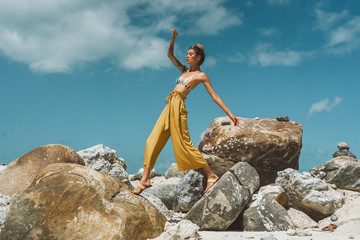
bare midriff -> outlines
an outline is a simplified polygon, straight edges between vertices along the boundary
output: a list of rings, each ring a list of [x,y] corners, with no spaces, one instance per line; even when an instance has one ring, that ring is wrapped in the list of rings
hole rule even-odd
[[[185,94],[186,95],[188,95],[190,92],[191,91],[184,86],[185,85],[180,84],[176,84],[176,85],[173,91],[178,91]]]

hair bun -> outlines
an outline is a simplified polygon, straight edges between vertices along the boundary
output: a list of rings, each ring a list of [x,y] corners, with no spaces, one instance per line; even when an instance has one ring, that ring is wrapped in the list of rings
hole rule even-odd
[[[196,46],[200,48],[204,53],[205,51],[204,50],[204,46],[201,44],[196,44]]]

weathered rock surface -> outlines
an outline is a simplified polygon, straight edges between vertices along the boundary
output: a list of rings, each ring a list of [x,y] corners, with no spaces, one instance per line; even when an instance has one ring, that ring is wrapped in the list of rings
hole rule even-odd
[[[132,175],[130,175],[130,181],[132,181],[141,180],[143,173],[144,169],[142,167],[136,174]],[[155,169],[152,169],[150,172],[150,179],[155,178],[153,177],[161,176],[160,172],[159,174]]]
[[[10,205],[10,210],[4,223],[4,227],[0,233],[0,239],[144,239],[158,237],[162,232],[167,219],[147,200],[131,193],[131,188],[114,177],[101,173],[88,167],[75,164],[54,164],[49,166],[40,173],[29,188],[14,195]]]
[[[161,200],[165,205],[168,209],[172,209],[175,195],[174,190],[175,184],[162,184],[160,185],[154,185],[151,187],[144,190],[143,192],[155,196]]]
[[[276,172],[288,168],[298,169],[299,166],[298,161],[302,144],[302,125],[293,121],[285,122],[281,122],[274,119],[254,119],[238,118],[240,123],[238,127],[234,127],[233,124],[229,125],[220,124],[225,120],[230,121],[228,117],[221,117],[216,119],[211,123],[206,131],[203,139],[200,143],[198,148],[206,159],[212,169],[217,175],[221,176],[237,162],[246,162],[255,168],[260,177],[261,185],[266,185],[274,182],[276,177]]]
[[[315,169],[320,172],[324,172],[325,174],[324,180],[329,183],[335,184],[338,188],[356,191],[360,191],[360,161],[354,158],[346,156],[340,156],[342,157],[337,157],[329,161],[323,165],[316,167]]]
[[[236,219],[249,200],[251,196],[250,188],[254,189],[254,186],[247,186],[242,184],[257,182],[259,187],[260,181],[255,169],[245,162],[240,162],[236,164],[226,173],[219,179],[217,183],[212,186],[207,192],[191,209],[186,215],[185,218],[191,221],[199,226],[201,230],[226,230]],[[246,172],[248,179],[250,175],[253,180],[247,181],[249,180],[244,181],[243,176]]]
[[[172,217],[170,210],[168,209],[161,199],[151,194],[147,193],[143,191],[143,192],[140,193],[141,196],[145,198],[155,206],[157,210],[165,216],[167,220],[170,220]]]
[[[30,185],[33,180],[39,172],[47,166],[56,163],[74,163],[84,165],[83,159],[72,149],[66,146],[56,144],[44,145],[46,146],[39,147],[23,155],[9,164],[3,171],[0,171],[0,193],[6,195],[11,196],[17,192],[27,189]]]
[[[293,208],[289,208],[288,213],[288,214],[290,217],[296,228],[306,229],[307,228],[314,228],[318,227],[318,226],[317,222],[316,222],[303,212]]]
[[[307,176],[302,174],[296,170],[288,168],[283,171],[278,172],[278,177],[275,182],[281,186],[286,192],[289,198],[289,202],[290,206],[301,211],[305,213],[315,220],[319,220],[331,215],[333,213],[344,204],[344,199],[343,195],[336,191],[328,184],[324,181],[320,179]]]
[[[9,211],[11,198],[8,196],[1,194],[0,195],[0,228],[1,228]]]
[[[203,175],[196,171],[190,170],[176,185],[174,189],[174,199],[172,209],[176,211],[184,212],[188,212],[202,196],[205,189],[203,184],[205,180]]]
[[[165,174],[166,179],[175,177],[182,178],[185,174],[183,171],[179,171],[176,163],[172,163],[168,169]]]
[[[84,159],[85,165],[94,169],[119,179],[123,182],[129,184],[129,177],[126,171],[126,164],[124,159],[117,157],[117,152],[102,144],[98,144],[90,148],[85,149],[78,152],[77,153]]]
[[[285,191],[279,186],[274,184],[261,187],[255,201],[251,203],[249,208],[245,210],[243,217],[244,229],[246,231],[285,231],[291,228],[294,228],[294,225],[284,206],[288,205],[287,204],[287,197]]]
[[[163,233],[158,237],[152,240],[195,240],[199,239],[200,235],[198,233],[199,227],[195,224],[194,224],[190,221],[184,219],[175,225],[169,228],[168,230]]]

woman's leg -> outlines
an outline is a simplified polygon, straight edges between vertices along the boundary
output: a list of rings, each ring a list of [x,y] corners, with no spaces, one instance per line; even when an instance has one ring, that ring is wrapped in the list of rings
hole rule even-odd
[[[131,192],[138,194],[143,190],[142,187],[148,187],[151,185],[150,180],[150,172],[154,166],[158,156],[168,140],[170,136],[170,130],[165,128],[165,123],[169,117],[169,106],[167,105],[162,112],[159,117],[153,129],[146,142],[144,157],[144,170],[143,175],[140,181],[139,187]]]
[[[219,177],[213,172],[209,166],[210,165],[208,165],[203,168],[202,168],[205,173],[207,176],[207,185],[205,191],[206,192],[213,186],[218,179]]]

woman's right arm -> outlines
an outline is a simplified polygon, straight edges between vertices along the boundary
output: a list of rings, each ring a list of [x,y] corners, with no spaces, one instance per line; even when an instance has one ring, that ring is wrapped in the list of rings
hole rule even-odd
[[[169,46],[168,52],[167,55],[172,62],[181,72],[182,73],[186,72],[188,69],[185,65],[178,60],[174,55],[174,45],[175,39],[177,36],[178,35],[175,29],[173,29],[169,30],[173,32]]]

